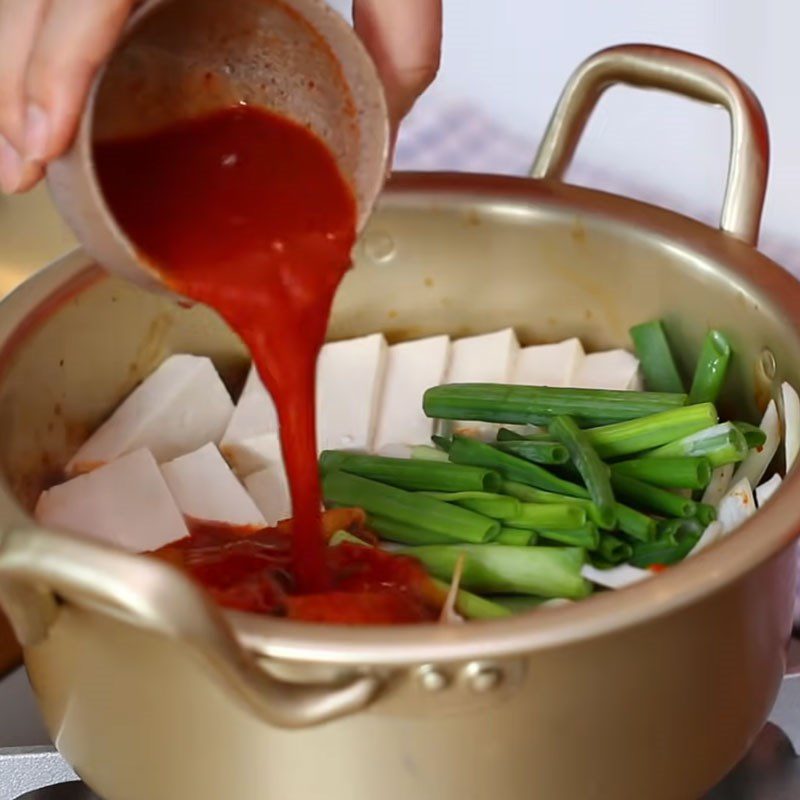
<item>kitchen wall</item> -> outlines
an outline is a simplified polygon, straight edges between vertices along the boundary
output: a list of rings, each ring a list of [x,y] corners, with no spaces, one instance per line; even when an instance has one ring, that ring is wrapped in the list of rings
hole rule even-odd
[[[612,44],[636,41],[671,45],[704,54],[725,64],[750,83],[763,102],[770,121],[773,146],[772,170],[765,225],[772,235],[800,242],[796,220],[800,182],[800,106],[796,84],[800,75],[800,4],[792,0],[560,0],[556,3],[533,0],[444,0],[446,26],[442,71],[428,103],[455,97],[468,99],[488,110],[496,121],[529,139],[533,151],[563,84],[573,68],[588,54]],[[676,207],[713,220],[720,203],[727,161],[728,123],[724,113],[684,100],[622,88],[611,91],[600,105],[578,154],[579,166],[608,174],[598,182],[642,196],[657,195]],[[334,0],[333,4],[345,12],[348,0]]]

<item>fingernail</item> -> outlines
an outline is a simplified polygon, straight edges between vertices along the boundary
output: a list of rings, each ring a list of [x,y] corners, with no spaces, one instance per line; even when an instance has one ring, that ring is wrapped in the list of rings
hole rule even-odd
[[[27,108],[25,126],[25,156],[27,160],[40,162],[44,160],[47,154],[50,134],[49,120],[45,111],[35,103],[31,103]]]
[[[16,149],[0,134],[0,189],[4,192],[8,194],[15,192],[19,188],[22,179],[23,163]]]

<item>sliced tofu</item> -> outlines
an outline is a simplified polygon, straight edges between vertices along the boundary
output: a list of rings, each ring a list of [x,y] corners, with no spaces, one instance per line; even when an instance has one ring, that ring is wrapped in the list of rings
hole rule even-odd
[[[227,390],[209,358],[190,355],[174,355],[167,359],[120,404],[108,420],[99,427],[67,464],[67,474],[74,475],[86,472],[141,448],[148,449],[160,464],[195,450],[208,442],[219,442],[233,413],[233,404]]]
[[[729,488],[735,469],[735,464],[725,464],[713,470],[711,479],[702,497],[702,502],[716,507],[726,494]]]
[[[433,420],[425,416],[422,407],[423,394],[427,389],[442,383],[447,370],[450,348],[450,338],[443,335],[401,343],[391,346],[388,351],[385,377],[373,448],[378,451],[392,444],[414,445],[428,442],[433,432]]]
[[[627,390],[635,387],[638,383],[639,361],[635,356],[623,349],[588,354],[580,364],[573,378],[572,386],[577,388],[619,390]]]
[[[450,361],[445,380],[446,383],[508,383],[512,381],[520,348],[515,332],[510,327],[496,332],[459,339],[452,343]],[[439,427],[439,432],[443,435],[450,435],[454,433],[471,436],[485,440],[493,440],[499,426],[491,423],[468,421],[445,421]]]
[[[388,443],[375,449],[375,454],[383,457],[405,459],[411,459],[413,451],[415,446],[399,443]]]
[[[214,444],[210,443],[201,448],[161,466],[161,470],[169,489],[183,514],[194,519],[240,526],[262,527],[267,523],[252,498],[236,477]]]
[[[246,382],[221,441],[223,452],[230,446],[251,438],[278,431],[278,421],[277,412],[271,396],[264,386],[254,366],[251,366]]]
[[[129,551],[138,552],[152,550],[185,537],[189,532],[183,517],[152,454],[147,449],[139,449],[91,472],[54,487],[42,493],[35,508],[35,517],[40,524],[82,534]]]
[[[243,478],[253,473],[271,466],[282,464],[282,455],[279,434],[274,432],[260,435],[230,443],[221,447],[222,452],[238,476]]]
[[[511,380],[519,353],[520,347],[513,329],[507,328],[497,332],[458,339],[452,343],[451,356],[446,378],[446,383],[472,383],[477,382],[506,383]]]
[[[519,353],[514,372],[513,383],[521,385],[563,387],[571,386],[585,358],[582,344],[576,337],[559,343],[531,346],[522,349]]]
[[[321,350],[317,367],[317,412],[318,444],[319,450],[336,449],[367,451],[372,449],[386,366],[388,346],[382,334],[373,334],[367,336],[326,344]]]
[[[266,521],[268,525],[272,526],[291,516],[291,501],[285,472],[281,464],[276,464],[247,476],[244,480],[245,487]]]

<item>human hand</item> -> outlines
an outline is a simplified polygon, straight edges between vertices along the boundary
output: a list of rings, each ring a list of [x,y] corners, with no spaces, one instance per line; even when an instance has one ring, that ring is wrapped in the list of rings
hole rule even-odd
[[[33,187],[41,178],[48,163],[63,153],[71,143],[94,75],[111,52],[137,0],[0,0],[0,189],[6,193],[23,192]],[[394,129],[435,76],[439,62],[443,0],[354,0],[354,24],[375,62],[385,86],[391,121]]]
[[[439,68],[442,32],[442,0],[354,0],[354,25],[373,59],[384,84],[392,127],[395,133],[402,119],[410,110],[416,100],[434,80]]]

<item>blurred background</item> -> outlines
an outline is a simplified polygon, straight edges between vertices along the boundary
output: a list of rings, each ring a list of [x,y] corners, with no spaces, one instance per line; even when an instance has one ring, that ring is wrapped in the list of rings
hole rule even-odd
[[[762,244],[763,249],[800,275],[800,233],[796,219],[800,189],[800,108],[797,85],[800,69],[800,3],[782,0],[561,0],[557,3],[529,0],[445,0],[445,31],[442,67],[437,83],[409,117],[398,154],[399,167],[479,168],[494,171],[525,171],[554,105],[571,71],[588,55],[609,45],[633,42],[661,44],[689,50],[721,62],[751,85],[766,109],[772,136],[772,162]],[[570,176],[572,181],[627,193],[716,223],[725,180],[729,142],[728,120],[724,112],[667,95],[618,87],[607,94],[593,117]],[[333,0],[333,5],[347,15],[350,0]],[[479,152],[464,153],[471,139]],[[426,156],[422,139],[427,141],[433,157]],[[455,139],[448,148],[441,139]]]
[[[567,0],[552,4],[537,0],[445,0],[445,31],[442,69],[436,84],[415,108],[402,131],[397,160],[398,169],[447,169],[525,173],[555,102],[571,71],[589,54],[613,44],[636,42],[666,44],[703,54],[729,67],[752,86],[766,108],[772,135],[772,164],[761,249],[800,275],[800,234],[795,218],[800,190],[800,107],[795,86],[800,69],[800,3],[787,0]],[[595,113],[569,177],[571,181],[631,195],[716,223],[726,174],[729,128],[725,112],[666,95],[617,87],[607,94]],[[0,296],[17,281],[21,273],[65,250],[73,240],[55,217],[42,189],[30,197],[0,200]],[[349,18],[350,0],[331,0],[332,5]]]

